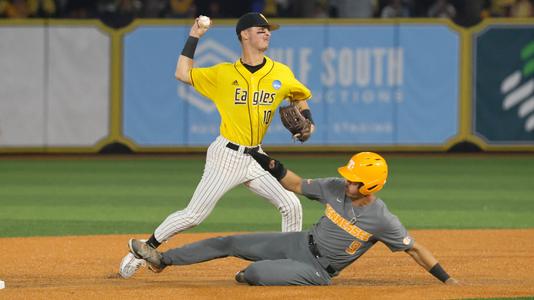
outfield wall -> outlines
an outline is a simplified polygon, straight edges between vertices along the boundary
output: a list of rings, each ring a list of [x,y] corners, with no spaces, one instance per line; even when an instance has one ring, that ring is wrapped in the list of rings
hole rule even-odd
[[[446,20],[428,19],[402,20],[278,20],[284,28],[274,33],[268,55],[289,65],[297,78],[310,87],[314,96],[310,102],[318,130],[305,145],[294,145],[276,116],[263,143],[274,150],[295,151],[304,150],[327,151],[365,149],[380,151],[445,151],[459,142],[468,141],[487,151],[534,151],[534,20],[489,20],[467,31]],[[218,132],[219,116],[213,104],[192,89],[174,79],[175,64],[189,30],[190,20],[138,20],[122,30],[113,30],[96,21],[60,20],[0,21],[0,71],[0,153],[59,153],[63,152],[96,153],[108,144],[121,143],[138,152],[166,152],[203,151]],[[215,25],[202,39],[195,56],[196,66],[207,66],[223,61],[235,61],[240,52],[232,20],[214,20]]]

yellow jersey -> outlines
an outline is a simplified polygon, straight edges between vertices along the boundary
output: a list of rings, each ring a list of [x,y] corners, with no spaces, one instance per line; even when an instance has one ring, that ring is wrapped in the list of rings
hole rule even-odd
[[[311,96],[310,90],[297,80],[288,66],[265,57],[267,61],[262,68],[252,73],[238,60],[234,63],[222,63],[206,68],[192,68],[191,73],[192,86],[201,94],[214,102],[221,117],[220,134],[227,139],[237,144],[245,146],[255,146],[261,143],[271,122],[276,109],[285,98],[294,101],[308,100]]]

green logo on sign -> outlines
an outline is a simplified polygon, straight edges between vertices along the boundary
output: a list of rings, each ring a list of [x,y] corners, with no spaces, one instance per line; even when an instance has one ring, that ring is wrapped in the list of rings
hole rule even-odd
[[[534,114],[531,113],[534,111],[534,78],[530,78],[528,77],[534,73],[534,41],[532,41],[521,50],[521,58],[524,63],[523,68],[515,71],[504,79],[501,84],[501,93],[505,96],[502,107],[506,111],[507,111],[519,104],[518,115],[521,119],[528,117],[524,125],[525,131],[530,132],[534,130]]]

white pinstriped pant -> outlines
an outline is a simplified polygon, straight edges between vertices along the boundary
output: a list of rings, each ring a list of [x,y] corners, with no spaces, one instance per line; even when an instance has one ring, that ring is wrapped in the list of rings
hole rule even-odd
[[[259,165],[250,155],[243,153],[245,148],[240,146],[238,152],[225,146],[230,141],[220,135],[208,148],[204,173],[187,207],[170,215],[159,225],[154,234],[156,239],[160,242],[166,241],[174,235],[180,232],[200,224],[212,211],[218,201],[226,192],[243,182],[250,190],[266,199],[278,209],[282,216],[282,231],[286,232],[293,231],[300,231],[302,227],[302,207],[298,198],[295,194],[284,189],[279,182]]]

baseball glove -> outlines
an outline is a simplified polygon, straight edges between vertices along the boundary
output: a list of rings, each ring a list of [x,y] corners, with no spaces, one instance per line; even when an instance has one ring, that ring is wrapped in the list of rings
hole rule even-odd
[[[311,133],[311,121],[307,119],[303,116],[298,108],[294,105],[290,105],[286,106],[281,106],[279,109],[280,117],[284,127],[288,129],[291,133],[294,139],[298,139],[300,142],[304,142],[310,137]]]

